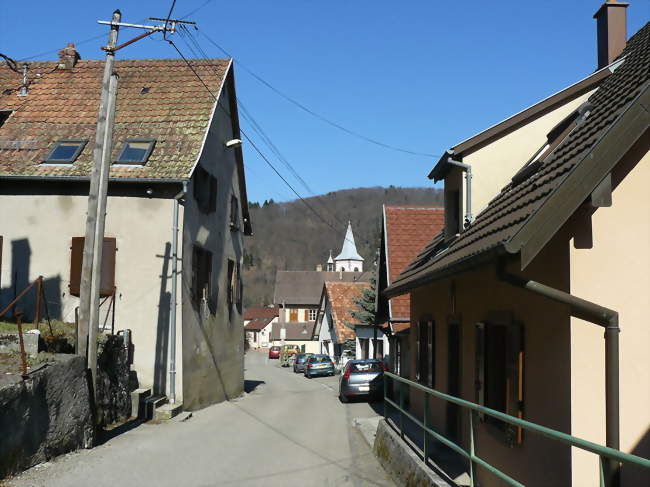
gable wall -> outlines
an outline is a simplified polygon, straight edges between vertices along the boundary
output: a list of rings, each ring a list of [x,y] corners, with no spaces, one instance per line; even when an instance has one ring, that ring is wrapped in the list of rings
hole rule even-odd
[[[558,123],[573,111],[591,95],[591,91],[561,106],[518,129],[463,157],[463,162],[471,165],[473,174],[472,189],[472,213],[475,218],[486,206],[489,202],[510,180],[513,175],[529,160],[536,150],[545,143],[547,134]],[[466,184],[463,176],[463,188],[462,193],[466,195]],[[465,203],[463,196],[463,208]]]
[[[629,158],[629,166],[634,166],[613,193],[613,206],[597,209],[591,219],[593,248],[577,249],[571,246],[571,293],[619,312],[620,330],[620,398],[621,450],[650,458],[650,329],[648,325],[650,313],[650,197],[647,186],[650,176],[650,156],[646,137],[646,146]],[[573,317],[571,321],[572,373],[572,434],[605,445],[605,366],[603,328]],[[573,456],[573,471],[574,485],[581,485],[578,481],[597,484],[597,460],[595,456],[576,451]],[[639,479],[630,468],[623,470],[623,485],[642,485]],[[622,162],[621,168],[628,166]]]

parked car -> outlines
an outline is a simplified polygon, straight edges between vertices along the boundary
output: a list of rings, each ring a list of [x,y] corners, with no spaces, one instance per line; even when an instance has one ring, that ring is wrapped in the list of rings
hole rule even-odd
[[[280,355],[281,347],[279,346],[272,346],[269,350],[268,354],[268,358],[271,359],[279,359]]]
[[[386,369],[384,364],[379,360],[368,359],[364,360],[350,360],[347,364],[341,375],[339,382],[339,397],[342,402],[347,402],[352,397],[358,397],[375,398],[383,396],[383,373]]]
[[[334,375],[336,371],[334,363],[328,355],[316,354],[308,358],[304,370],[304,376],[311,379],[312,377],[320,375]]]
[[[294,363],[293,368],[294,373],[304,372],[305,371],[305,367],[307,360],[314,354],[310,353],[302,353],[297,355]]]
[[[300,348],[296,345],[285,345],[281,347],[280,356],[280,362],[282,367],[288,367],[292,365],[296,355],[300,353]]]

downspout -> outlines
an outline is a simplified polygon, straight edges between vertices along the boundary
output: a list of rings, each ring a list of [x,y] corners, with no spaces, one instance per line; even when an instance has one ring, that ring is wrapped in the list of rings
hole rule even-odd
[[[471,165],[455,160],[450,156],[447,160],[448,164],[456,166],[460,168],[465,172],[466,186],[466,203],[465,214],[464,227],[468,228],[472,221],[471,202],[472,204],[472,191],[471,186],[472,178],[472,174]]]
[[[503,262],[498,262],[497,267],[497,276],[499,280],[569,306],[571,311],[571,315],[590,322],[605,328],[605,335],[606,411],[606,446],[618,450],[620,446],[619,405],[619,314],[615,311],[535,281],[509,273],[505,271]],[[606,483],[606,485],[619,485],[618,473],[619,467],[616,462],[610,460],[607,474],[612,483]]]
[[[177,302],[178,259],[178,242],[179,220],[179,207],[183,198],[185,197],[187,189],[187,182],[184,180],[182,191],[174,197],[173,212],[172,245],[172,281],[170,311],[169,343],[170,348],[169,359],[169,375],[170,385],[169,390],[170,396],[169,400],[172,405],[176,402],[176,324]]]

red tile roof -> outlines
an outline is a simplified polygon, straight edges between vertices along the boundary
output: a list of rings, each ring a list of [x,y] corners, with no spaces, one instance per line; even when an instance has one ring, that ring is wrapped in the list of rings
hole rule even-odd
[[[433,237],[444,228],[444,208],[432,206],[385,206],[384,211],[387,252],[388,284],[392,283],[397,277],[420,252]],[[410,296],[407,294],[391,299],[391,318],[410,318]],[[409,328],[409,323],[392,323],[393,332],[403,331]]]
[[[30,64],[28,97],[17,96],[21,83],[22,75],[9,69],[6,63],[0,63],[0,110],[15,110],[0,129],[0,176],[45,177],[88,177],[91,167],[104,61],[94,60],[80,60],[73,69],[57,69],[58,62],[36,62]],[[126,138],[156,138],[156,145],[144,167],[111,167],[111,178],[185,179],[189,177],[198,158],[215,103],[213,98],[183,60],[173,59],[116,60],[115,71],[119,76],[112,160],[116,158]],[[189,61],[214,94],[219,93],[231,65],[230,59],[193,59]],[[89,140],[74,164],[53,166],[41,164],[57,140],[64,138]],[[149,88],[148,92],[141,94],[142,88]]]
[[[244,310],[244,320],[250,320],[258,318],[271,318],[279,316],[279,311],[277,306],[270,307],[249,307]]]
[[[349,327],[359,323],[350,313],[356,308],[354,300],[362,295],[363,290],[369,288],[370,284],[366,282],[325,282],[325,286],[328,299],[331,305],[333,321],[338,343],[342,343],[347,340],[355,340],[355,333],[354,329]]]
[[[276,317],[257,317],[259,318],[254,318],[249,321],[244,327],[245,330],[250,331],[259,331],[263,329],[271,323]]]

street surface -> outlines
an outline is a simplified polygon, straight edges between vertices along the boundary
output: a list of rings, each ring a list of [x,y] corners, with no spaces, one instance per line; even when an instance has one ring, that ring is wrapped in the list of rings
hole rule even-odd
[[[373,454],[370,446],[352,423],[354,418],[372,417],[381,413],[381,404],[373,406],[362,402],[341,404],[337,397],[338,376],[309,379],[279,366],[279,360],[268,360],[265,353],[250,351],[246,357],[246,394],[241,398],[194,412],[189,419],[182,421],[177,418],[160,424],[144,424],[115,437],[95,449],[76,452],[33,468],[8,482],[10,487],[139,486],[175,487],[246,486],[393,486]]]

